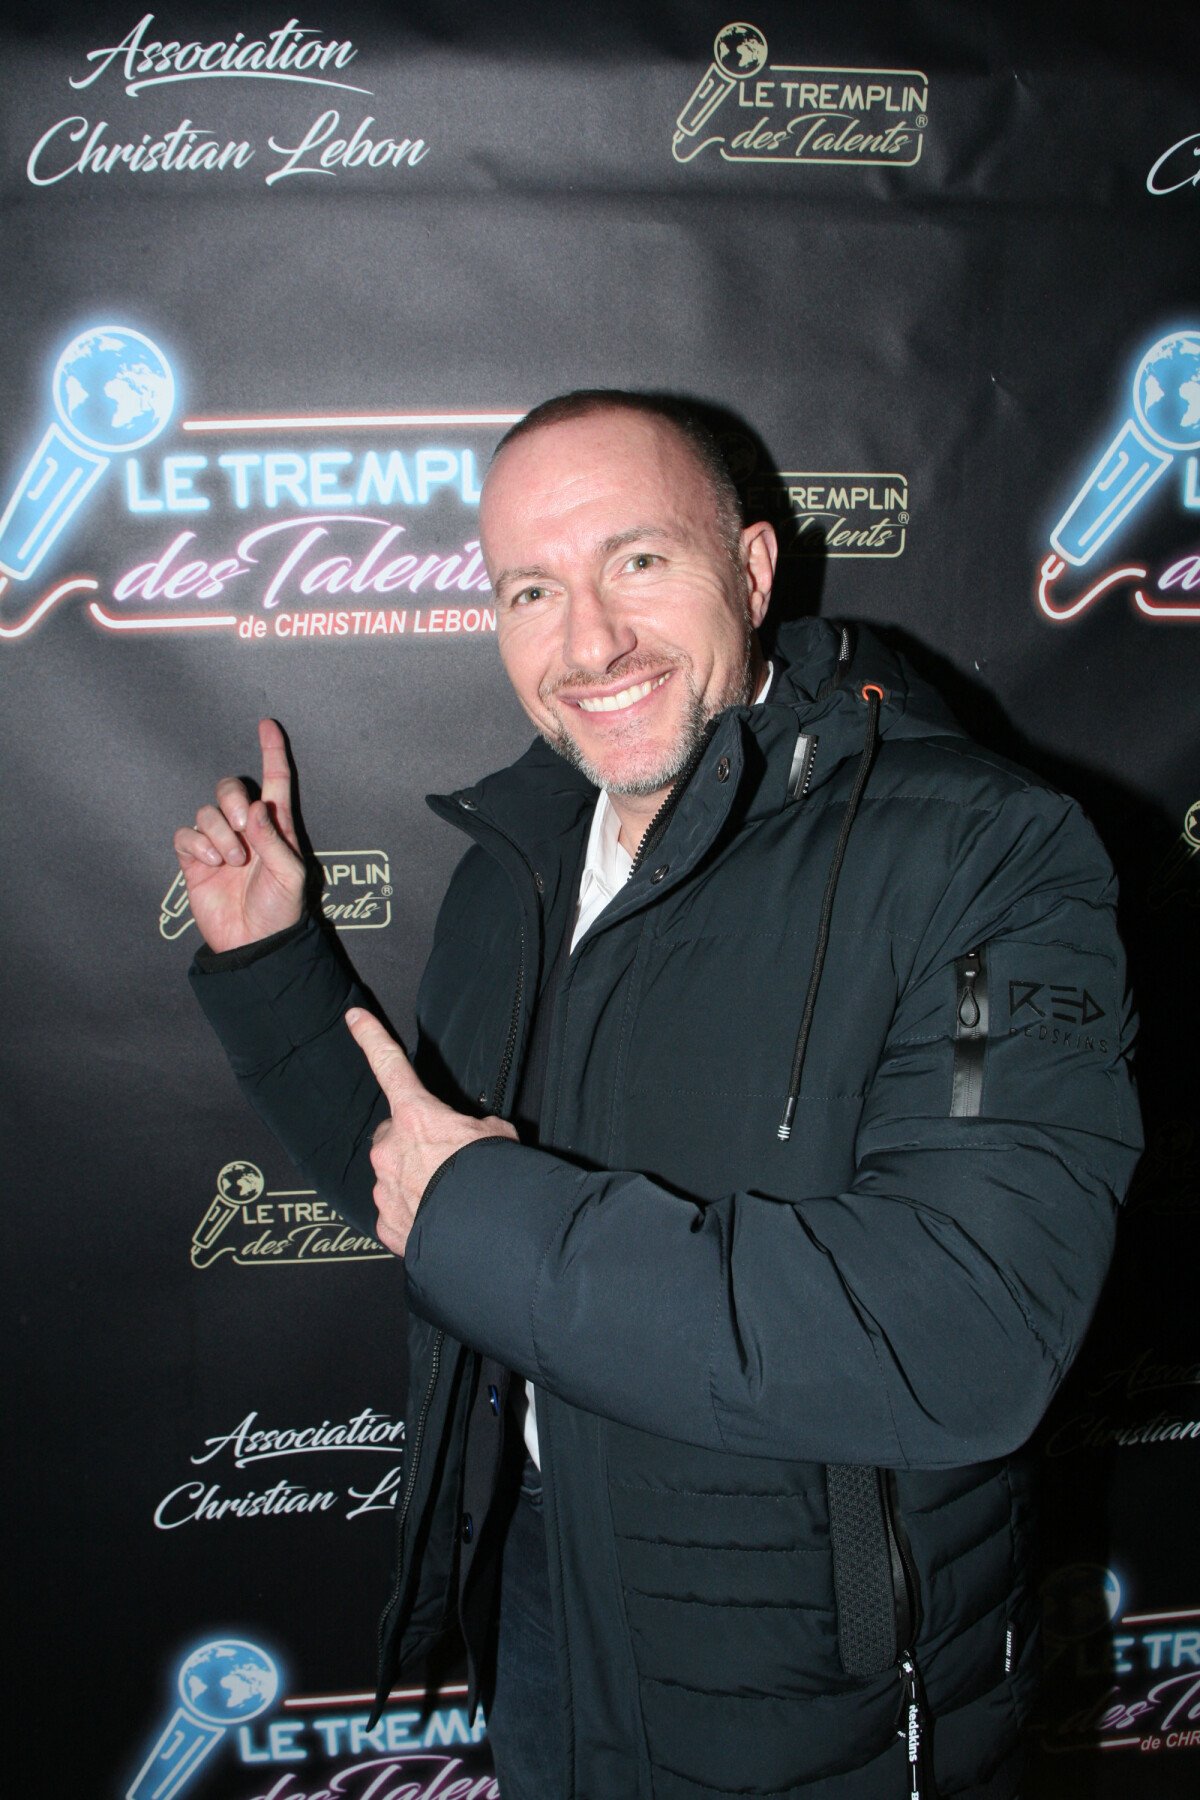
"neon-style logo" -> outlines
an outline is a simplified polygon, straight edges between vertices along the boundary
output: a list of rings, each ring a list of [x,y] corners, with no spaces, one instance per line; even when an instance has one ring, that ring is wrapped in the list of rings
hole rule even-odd
[[[1134,600],[1139,611],[1151,617],[1200,618],[1200,606],[1151,599],[1138,584],[1147,581],[1148,570],[1136,564],[1107,571],[1069,604],[1054,598],[1052,591],[1068,565],[1081,569],[1113,538],[1180,454],[1187,455],[1184,504],[1190,506],[1200,457],[1200,329],[1184,328],[1161,337],[1142,356],[1133,378],[1129,413],[1050,534],[1052,553],[1040,564],[1037,601],[1045,616],[1059,623],[1075,618],[1106,593],[1119,586],[1135,583]],[[1161,585],[1194,587],[1189,558],[1165,573]]]
[[[84,332],[70,342],[59,357],[52,377],[51,394],[56,420],[50,424],[22,474],[0,518],[0,572],[17,580],[29,579],[114,457],[143,448],[163,431],[175,410],[175,379],[163,352],[145,335],[129,327],[105,325]]]
[[[0,489],[0,645],[25,639],[70,596],[87,596],[86,615],[106,632],[230,631],[244,641],[403,635],[410,638],[489,634],[496,619],[478,539],[465,533],[455,548],[446,547],[447,507],[454,503],[469,513],[480,501],[480,467],[491,437],[523,417],[522,411],[494,410],[339,412],[178,417],[176,379],[160,346],[132,326],[103,324],[74,336],[59,356],[50,381],[53,418],[6,499]],[[58,578],[39,598],[21,590],[46,562],[106,470],[116,460],[121,480],[109,486],[113,511],[150,524],[182,522],[166,542],[141,542],[136,563]],[[225,449],[163,446],[176,429],[195,441],[229,439]],[[395,434],[425,436],[411,452]],[[310,449],[306,441],[319,432],[331,439]],[[255,523],[259,512],[283,516]]]
[[[189,1783],[204,1760],[230,1729],[257,1717],[275,1701],[281,1685],[278,1668],[270,1656],[257,1645],[233,1637],[206,1642],[190,1652],[178,1670],[177,1683],[180,1703],[163,1729],[147,1760],[127,1791],[126,1800],[171,1800]]]
[[[1182,450],[1200,452],[1200,332],[1186,331],[1171,334],[1155,343],[1141,360],[1132,383],[1132,410],[1049,538],[1052,546],[1063,560],[1078,567],[1086,564],[1131,513]]]

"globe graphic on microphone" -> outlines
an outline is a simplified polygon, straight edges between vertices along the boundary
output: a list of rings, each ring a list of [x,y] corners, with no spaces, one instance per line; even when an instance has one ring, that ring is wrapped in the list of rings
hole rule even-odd
[[[1178,451],[1200,451],[1200,332],[1182,331],[1163,338],[1152,347],[1139,366],[1134,384],[1135,409],[1139,420],[1149,435],[1162,445]]]
[[[217,1176],[217,1189],[220,1196],[227,1204],[235,1206],[254,1201],[261,1197],[265,1184],[263,1173],[254,1163],[237,1160],[224,1165]]]
[[[280,1680],[274,1664],[259,1647],[242,1640],[229,1639],[206,1643],[186,1658],[178,1673],[178,1693],[189,1711],[207,1723],[226,1727],[253,1718],[268,1707],[277,1695]]]
[[[757,74],[767,60],[768,46],[763,33],[754,25],[739,21],[728,24],[718,33],[714,43],[713,58],[716,65],[727,78],[735,80]]]
[[[91,449],[109,453],[128,452],[143,447],[162,431],[172,414],[175,395],[173,376],[162,354],[149,338],[128,327],[106,327],[82,333],[67,346],[57,362],[52,381],[53,404],[62,424],[72,436]]]

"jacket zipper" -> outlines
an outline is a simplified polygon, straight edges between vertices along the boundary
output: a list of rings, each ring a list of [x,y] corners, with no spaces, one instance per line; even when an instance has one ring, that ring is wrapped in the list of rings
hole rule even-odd
[[[489,1108],[486,1090],[479,1095],[479,1104],[496,1116],[502,1116],[518,1036],[525,981],[526,947],[524,924],[523,919],[520,928],[520,946],[517,979],[504,1051]],[[479,813],[478,803],[468,794],[458,796],[458,807],[469,814]],[[486,829],[501,837],[525,861],[519,849],[495,824],[483,819]],[[477,842],[481,842],[477,832],[467,827],[461,826]],[[540,884],[540,878],[534,876],[535,883]]]
[[[400,1594],[403,1583],[403,1537],[407,1514],[412,1498],[425,1428],[439,1373],[442,1349],[445,1333],[438,1328],[432,1346],[430,1373],[414,1433],[411,1442],[404,1493],[397,1511],[396,1526],[397,1541],[396,1576],[392,1591],[382,1612],[378,1629],[378,1653],[380,1661],[380,1681],[382,1686],[383,1674],[382,1662],[384,1634],[388,1620]]]
[[[896,1645],[898,1654],[912,1651],[919,1626],[919,1606],[917,1578],[907,1534],[899,1517],[894,1471],[880,1470],[882,1509],[888,1540],[892,1570],[896,1625]]]
[[[919,1589],[909,1541],[899,1514],[894,1471],[880,1470],[880,1480],[883,1515],[891,1557],[896,1629],[897,1657],[901,1683],[902,1709],[901,1734],[906,1744],[909,1800],[934,1800],[927,1777],[927,1709],[915,1657],[915,1643],[920,1621]]]
[[[493,1095],[490,1111],[495,1116],[502,1116],[508,1081],[514,1057],[524,992],[525,976],[525,933],[522,923],[520,934],[520,951],[516,985],[505,1047]]]
[[[648,854],[661,839],[682,796],[701,761],[718,722],[714,717],[706,727],[700,742],[696,745],[666,796],[646,828],[634,856],[627,880],[631,880],[639,870]]]
[[[984,1067],[989,1027],[988,983],[985,950],[979,946],[955,961],[956,1006],[955,1037],[950,1115],[960,1117],[978,1117],[981,1111]]]

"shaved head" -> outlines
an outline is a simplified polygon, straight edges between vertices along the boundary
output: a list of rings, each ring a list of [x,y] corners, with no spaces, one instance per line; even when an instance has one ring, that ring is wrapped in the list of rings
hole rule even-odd
[[[740,500],[715,434],[695,410],[670,395],[617,389],[577,389],[546,400],[513,425],[497,445],[492,458],[493,465],[510,445],[538,430],[600,412],[613,411],[639,414],[663,423],[675,433],[702,470],[711,491],[719,536],[735,562],[740,556],[740,535],[744,519]]]

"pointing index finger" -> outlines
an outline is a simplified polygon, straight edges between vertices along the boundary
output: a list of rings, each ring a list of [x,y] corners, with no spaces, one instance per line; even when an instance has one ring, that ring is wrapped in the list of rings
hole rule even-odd
[[[374,1016],[360,1008],[352,1008],[344,1015],[347,1027],[363,1052],[373,1073],[391,1105],[410,1093],[416,1078],[403,1048]]]
[[[262,798],[276,809],[277,814],[290,825],[291,815],[292,776],[283,730],[275,719],[265,718],[259,721],[258,733],[262,758]]]

